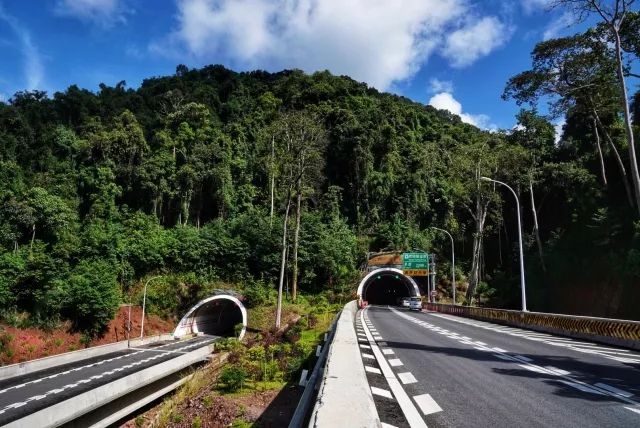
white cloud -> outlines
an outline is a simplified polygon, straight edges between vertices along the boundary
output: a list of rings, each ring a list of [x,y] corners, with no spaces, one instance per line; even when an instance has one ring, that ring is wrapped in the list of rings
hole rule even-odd
[[[59,15],[73,17],[81,20],[98,24],[105,27],[108,27],[116,23],[122,23],[126,21],[126,15],[124,6],[121,0],[58,0],[56,4],[55,10]]]
[[[459,116],[463,122],[470,124],[483,129],[492,130],[497,128],[496,125],[490,123],[490,119],[488,115],[482,114],[473,115],[468,113],[464,113],[460,102],[455,99],[451,93],[447,92],[442,92],[435,95],[429,100],[428,104],[438,109],[447,110],[452,113]]]
[[[26,90],[42,89],[44,77],[44,71],[40,54],[38,49],[33,42],[30,32],[20,24],[13,16],[6,14],[0,3],[0,21],[4,21],[14,33],[19,41],[21,52],[24,58],[24,73],[26,77]]]
[[[176,0],[178,8],[177,27],[167,38],[150,45],[151,52],[183,58],[185,50],[197,62],[222,62],[236,68],[259,68],[278,71],[283,68],[299,68],[309,72],[327,69],[336,74],[345,74],[384,90],[396,82],[412,77],[434,51],[442,47],[447,35],[459,28],[469,10],[468,0],[198,0]],[[485,55],[491,51],[491,47],[482,49],[480,54]]]
[[[453,81],[442,80],[435,78],[431,78],[429,81],[429,93],[438,93],[442,92],[453,93]]]
[[[561,15],[550,22],[545,29],[543,33],[543,40],[547,40],[558,37],[562,32],[567,30],[571,25],[575,24],[576,20],[575,16],[570,12],[566,12]]]
[[[521,0],[522,7],[526,14],[530,14],[535,12],[548,10],[554,2],[554,0]]]
[[[468,25],[453,32],[448,36],[443,51],[443,55],[451,61],[451,65],[458,68],[467,66],[501,46],[511,37],[512,30],[495,17],[485,17],[477,21],[469,23]]]

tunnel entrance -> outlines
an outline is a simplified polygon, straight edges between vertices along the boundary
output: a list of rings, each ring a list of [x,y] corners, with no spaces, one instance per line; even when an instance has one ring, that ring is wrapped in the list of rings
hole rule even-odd
[[[237,297],[229,294],[217,294],[201,301],[187,312],[178,324],[173,335],[177,338],[192,334],[202,334],[229,337],[236,337],[235,326],[241,323],[242,327],[237,339],[242,339],[246,330],[247,318],[246,310],[244,306]]]
[[[420,296],[419,289],[414,280],[410,277],[403,274],[401,270],[394,268],[381,268],[369,273],[361,282],[358,288],[358,294],[362,300],[366,301],[370,304],[387,305],[398,305],[401,298],[408,297]]]

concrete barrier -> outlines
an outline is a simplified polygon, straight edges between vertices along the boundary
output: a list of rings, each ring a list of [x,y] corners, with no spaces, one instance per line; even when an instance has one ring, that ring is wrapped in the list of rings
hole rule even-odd
[[[71,421],[120,397],[198,362],[205,360],[213,349],[213,345],[208,345],[177,357],[121,378],[58,403],[5,425],[6,428],[36,427],[56,427]]]
[[[425,306],[429,310],[518,327],[607,344],[617,346],[640,350],[640,322],[634,321],[569,315],[497,309],[429,303]]]
[[[310,418],[309,427],[327,428],[332,427],[381,427],[362,362],[354,324],[356,313],[358,309],[355,301],[350,301],[344,308],[337,322],[335,334],[328,353],[326,366],[315,407]]]
[[[130,346],[135,347],[163,340],[173,340],[173,334],[164,334],[144,337],[143,339],[138,338],[127,341],[128,340],[83,349],[24,362],[0,367],[0,380],[23,375],[29,373],[54,367],[114,352],[125,350]]]

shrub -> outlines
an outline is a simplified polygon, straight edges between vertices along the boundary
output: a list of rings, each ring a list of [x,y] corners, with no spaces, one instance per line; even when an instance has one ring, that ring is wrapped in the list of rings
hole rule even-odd
[[[202,426],[202,420],[200,416],[197,416],[193,419],[192,424],[192,428],[201,428]]]
[[[63,293],[63,313],[72,322],[72,326],[75,331],[79,331],[92,338],[101,334],[113,318],[118,307],[120,296],[115,267],[110,263],[103,260],[95,259],[81,261],[73,271],[69,278]]]
[[[218,380],[224,384],[224,389],[229,392],[234,392],[240,389],[244,383],[247,377],[247,373],[243,368],[232,366],[227,366],[222,372]]]

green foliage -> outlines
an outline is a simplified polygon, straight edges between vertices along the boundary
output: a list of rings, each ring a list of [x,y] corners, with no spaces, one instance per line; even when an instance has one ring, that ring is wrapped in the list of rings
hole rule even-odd
[[[73,269],[66,283],[61,285],[59,290],[62,304],[62,311],[67,318],[71,320],[75,330],[83,332],[88,336],[94,337],[101,334],[113,317],[120,301],[120,294],[118,284],[116,280],[117,274],[113,264],[103,260],[93,259],[91,260],[84,260]]]
[[[228,392],[234,392],[240,389],[245,382],[247,377],[247,374],[245,370],[239,367],[233,366],[226,366],[222,371],[220,375],[218,380],[224,385],[224,389]]]

